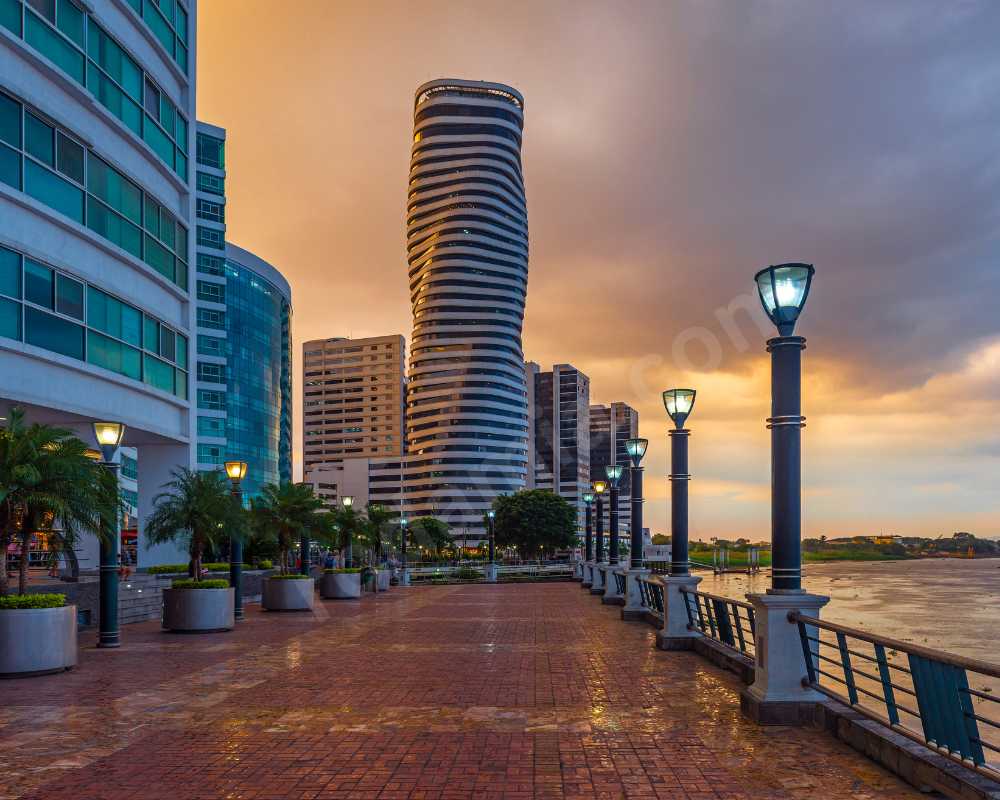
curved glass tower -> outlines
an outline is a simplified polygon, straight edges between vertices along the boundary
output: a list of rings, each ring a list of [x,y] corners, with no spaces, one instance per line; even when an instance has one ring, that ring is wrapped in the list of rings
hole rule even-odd
[[[452,526],[454,535],[477,538],[483,527],[483,515],[497,495],[514,492],[525,487],[528,462],[528,409],[521,336],[528,272],[527,215],[521,161],[523,98],[516,90],[502,84],[443,79],[424,84],[416,91],[413,141],[407,210],[408,273],[414,322],[406,414],[408,453],[405,481],[405,510],[408,516],[434,515]]]

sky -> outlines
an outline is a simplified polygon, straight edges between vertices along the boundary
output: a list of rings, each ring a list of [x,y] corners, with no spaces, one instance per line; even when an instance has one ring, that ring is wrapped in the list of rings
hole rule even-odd
[[[899,533],[932,536],[966,530],[986,537],[1000,534],[997,460],[1000,455],[1000,51],[1000,4],[990,0],[843,2],[676,0],[652,2],[344,2],[329,0],[274,0],[200,0],[198,17],[198,117],[227,129],[228,238],[273,263],[292,283],[296,370],[306,339],[410,333],[404,219],[415,88],[429,78],[452,77],[507,82],[525,95],[524,166],[529,217],[530,261],[524,344],[526,357],[543,366],[569,362],[591,377],[591,401],[625,401],[640,410],[640,434],[648,438],[645,520],[654,532],[669,532],[667,423],[659,393],[675,385],[699,390],[692,418],[690,527],[692,538],[769,538],[769,365],[764,342],[773,333],[754,294],[752,275],[767,264],[798,261],[816,264],[816,278],[796,333],[808,338],[803,364],[803,536]],[[301,425],[297,419],[295,457],[300,473]],[[301,409],[301,376],[296,374],[296,417]]]

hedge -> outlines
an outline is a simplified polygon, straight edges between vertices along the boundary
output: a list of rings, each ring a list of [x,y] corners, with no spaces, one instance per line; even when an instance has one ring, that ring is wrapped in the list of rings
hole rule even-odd
[[[23,609],[42,609],[64,607],[66,603],[66,595],[54,593],[42,594],[8,595],[0,596],[0,610]]]
[[[188,570],[188,564],[169,564],[153,566],[148,568],[147,572],[154,575],[165,574],[186,573]],[[201,565],[210,572],[224,572],[229,570],[230,566],[229,562],[214,562]],[[247,570],[253,569],[252,565],[243,563],[242,567]]]
[[[362,568],[329,568],[323,570],[324,574],[349,574],[360,573],[362,570]]]
[[[280,575],[273,575],[268,578],[272,580],[312,580],[312,576],[295,573]]]
[[[175,579],[172,581],[171,588],[176,589],[223,589],[230,587],[229,581],[225,579],[212,579],[197,581],[189,577],[184,579]]]

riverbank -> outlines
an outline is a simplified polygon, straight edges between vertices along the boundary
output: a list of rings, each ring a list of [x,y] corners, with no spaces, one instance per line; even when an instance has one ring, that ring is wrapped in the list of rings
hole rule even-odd
[[[893,554],[884,553],[877,550],[847,550],[843,551],[802,551],[802,562],[807,563],[874,562],[901,561],[948,561],[955,560],[964,561],[998,559],[998,555],[979,555],[972,558],[962,555],[941,555]],[[746,567],[748,560],[747,552],[729,550],[728,555],[728,565],[733,568]],[[713,550],[697,550],[689,552],[689,559],[704,564],[713,564]],[[761,567],[769,567],[771,563],[771,551],[759,551],[759,563]]]

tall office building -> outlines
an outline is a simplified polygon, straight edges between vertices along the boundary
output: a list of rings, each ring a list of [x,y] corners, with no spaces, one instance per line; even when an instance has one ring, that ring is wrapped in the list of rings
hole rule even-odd
[[[413,515],[433,514],[462,534],[478,539],[483,531],[483,515],[497,495],[523,489],[527,480],[528,409],[521,336],[528,272],[528,228],[521,160],[523,97],[515,90],[501,84],[441,79],[422,85],[416,92],[407,214],[408,273],[414,319],[406,416],[408,451],[405,485],[407,510]]]
[[[388,458],[398,462],[403,452],[403,408],[405,385],[405,339],[400,335],[353,339],[342,337],[311,341],[303,343],[303,415],[304,469],[305,473],[339,464],[346,459]]]
[[[535,488],[552,490],[567,500],[576,508],[580,527],[584,526],[585,510],[582,495],[589,490],[591,479],[590,426],[590,382],[588,377],[570,364],[556,364],[550,372],[538,372],[534,377],[534,400]]]
[[[174,545],[145,546],[142,528],[155,496],[177,467],[190,467],[194,423],[191,408],[190,344],[194,306],[190,290],[193,267],[193,195],[191,155],[194,144],[195,76],[194,10],[178,0],[79,3],[74,0],[0,2],[0,208],[0,417],[13,405],[23,406],[29,420],[71,427],[83,440],[94,443],[91,422],[109,420],[126,424],[123,453],[135,478],[138,564],[145,566],[184,558]],[[91,538],[79,566],[96,568],[96,546]]]
[[[623,464],[625,468],[619,486],[619,525],[621,531],[629,530],[631,515],[631,489],[629,468],[630,461],[625,448],[625,441],[638,436],[638,412],[627,404],[620,402],[614,402],[609,405],[590,405],[590,454],[592,479],[603,479],[606,475],[605,467],[610,464]]]
[[[226,131],[198,121],[196,145],[196,385],[197,429],[196,466],[202,470],[218,469],[227,460],[245,460],[249,467],[242,486],[247,497],[256,494],[264,484],[292,480],[292,407],[291,292],[288,283],[276,268],[257,256],[226,241]]]

